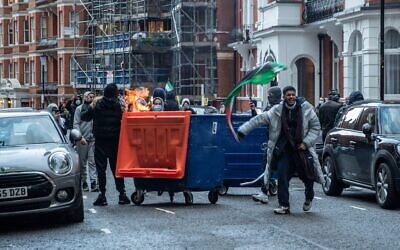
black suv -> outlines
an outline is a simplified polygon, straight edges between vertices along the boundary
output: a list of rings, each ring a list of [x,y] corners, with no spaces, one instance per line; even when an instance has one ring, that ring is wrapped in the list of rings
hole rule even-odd
[[[394,208],[399,205],[400,195],[400,102],[384,101],[365,101],[349,107],[339,121],[336,127],[329,132],[324,143],[323,158],[322,168],[326,182],[323,189],[326,195],[337,196],[341,194],[344,188],[352,185],[371,189],[376,191],[376,199],[380,206],[384,208]]]

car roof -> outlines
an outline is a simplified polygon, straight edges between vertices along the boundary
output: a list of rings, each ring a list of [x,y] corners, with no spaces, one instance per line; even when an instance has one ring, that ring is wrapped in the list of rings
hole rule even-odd
[[[364,101],[360,101],[353,103],[352,107],[353,106],[361,106],[370,107],[385,106],[389,106],[396,105],[394,106],[400,105],[400,100],[382,100],[384,101],[378,100],[362,100]]]
[[[9,117],[15,117],[34,116],[38,116],[49,115],[49,113],[47,111],[43,110],[25,110],[19,109],[21,110],[7,109],[1,109],[0,112],[0,118]]]

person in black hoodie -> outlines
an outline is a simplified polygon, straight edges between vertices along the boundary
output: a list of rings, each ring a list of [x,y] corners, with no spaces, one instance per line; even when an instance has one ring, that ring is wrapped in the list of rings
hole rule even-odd
[[[93,119],[93,134],[95,138],[95,161],[98,177],[98,181],[100,193],[93,205],[98,206],[107,206],[107,200],[105,195],[106,191],[106,178],[107,158],[114,177],[116,188],[119,193],[119,204],[129,204],[130,201],[126,195],[125,188],[124,179],[115,177],[117,156],[122,113],[121,105],[118,98],[118,89],[116,84],[108,84],[104,90],[104,96],[86,110],[81,109],[81,120],[86,121]]]
[[[340,95],[338,91],[336,90],[332,90],[328,95],[328,101],[324,103],[320,106],[318,114],[322,130],[322,139],[324,143],[327,134],[333,127],[334,129],[335,122],[335,118],[338,112],[342,105],[339,103]]]
[[[178,111],[180,110],[179,105],[176,99],[175,93],[170,91],[166,93],[166,99],[164,107],[165,107],[164,111]]]

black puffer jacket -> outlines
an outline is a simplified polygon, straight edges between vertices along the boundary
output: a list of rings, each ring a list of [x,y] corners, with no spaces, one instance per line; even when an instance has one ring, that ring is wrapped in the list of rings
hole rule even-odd
[[[81,110],[81,119],[84,121],[89,121],[93,118],[93,134],[96,139],[118,140],[120,132],[122,113],[121,106],[117,98],[102,97],[96,104],[94,108],[90,107],[88,110]]]

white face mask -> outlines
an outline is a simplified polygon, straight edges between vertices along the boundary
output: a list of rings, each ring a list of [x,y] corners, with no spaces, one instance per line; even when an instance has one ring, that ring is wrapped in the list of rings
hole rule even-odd
[[[153,107],[153,111],[163,111],[163,109],[162,105],[154,105]]]

